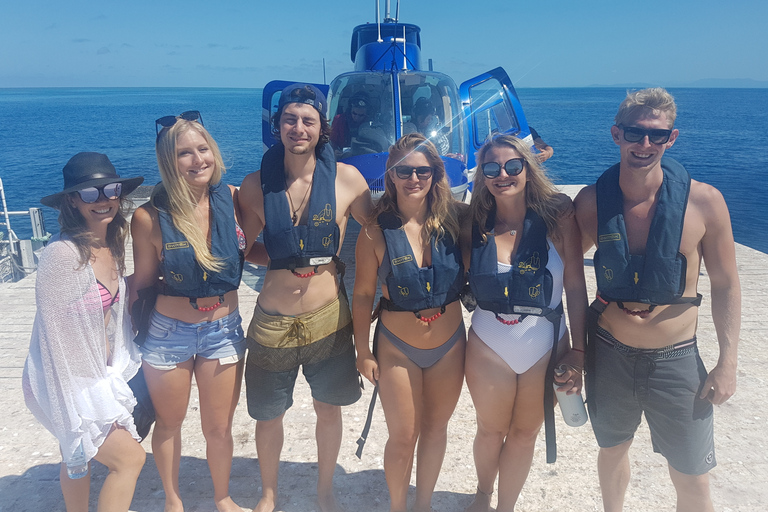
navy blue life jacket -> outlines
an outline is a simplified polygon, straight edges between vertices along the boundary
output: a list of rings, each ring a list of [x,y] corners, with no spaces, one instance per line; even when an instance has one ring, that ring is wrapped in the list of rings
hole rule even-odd
[[[597,182],[598,248],[593,256],[599,294],[605,302],[638,302],[652,305],[665,304],[695,303],[700,297],[682,297],[686,283],[687,260],[679,251],[685,214],[689,195],[691,179],[689,174],[681,164],[670,158],[662,158],[661,165],[664,175],[658,198],[655,213],[651,223],[644,255],[630,254],[623,209],[623,195],[619,184],[620,164],[616,164],[604,172]]]
[[[473,226],[471,260],[469,272],[469,284],[479,307],[497,314],[513,314],[545,316],[552,310],[548,307],[552,299],[553,279],[551,273],[547,268],[549,245],[547,239],[547,228],[542,218],[531,209],[527,210],[521,239],[510,272],[498,273],[497,250],[494,236],[490,232],[495,223],[495,209],[489,213],[486,225],[487,236],[484,242],[478,226]]]
[[[415,260],[413,252],[399,217],[391,212],[379,215],[378,221],[384,235],[391,266],[390,272],[385,279],[390,298],[388,301],[382,300],[382,306],[390,310],[399,311],[417,311],[445,306],[457,300],[465,281],[463,261],[460,249],[451,236],[447,233],[438,240],[435,234],[430,237],[431,263],[430,267],[420,268]]]
[[[167,209],[168,200],[166,190],[161,190],[155,197],[153,202],[158,210],[163,246],[162,252],[163,258],[160,266],[163,277],[163,289],[161,293],[165,295],[198,298],[220,296],[239,287],[243,268],[244,257],[239,245],[234,216],[234,207],[231,192],[227,185],[221,182],[209,188],[209,200],[211,216],[211,251],[214,257],[223,263],[223,269],[217,273],[203,269],[195,258],[194,249],[183,234],[174,226],[171,215]]]
[[[263,240],[270,259],[269,269],[287,269],[293,271],[298,268],[313,267],[329,263],[336,258],[340,242],[340,229],[336,222],[336,211],[335,184],[337,171],[335,158],[330,144],[325,144],[317,160],[309,198],[309,217],[306,225],[294,226],[286,193],[286,184],[284,164],[284,145],[279,143],[267,151],[262,160],[261,171],[261,180],[264,203],[265,222]]]

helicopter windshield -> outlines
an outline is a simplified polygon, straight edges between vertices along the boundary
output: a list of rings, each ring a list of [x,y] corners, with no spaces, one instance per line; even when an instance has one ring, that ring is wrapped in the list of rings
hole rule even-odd
[[[401,134],[416,132],[422,133],[435,144],[440,155],[463,161],[462,154],[464,150],[461,105],[455,83],[450,77],[439,73],[413,71],[399,73]]]
[[[332,132],[330,141],[338,159],[344,159],[355,156],[372,153],[384,153],[395,141],[395,123],[392,75],[384,72],[356,72],[340,75],[331,83],[329,95],[329,116]]]

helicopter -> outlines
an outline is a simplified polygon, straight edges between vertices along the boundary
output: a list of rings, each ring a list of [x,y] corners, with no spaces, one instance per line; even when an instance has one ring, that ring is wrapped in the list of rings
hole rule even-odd
[[[387,0],[384,19],[376,22],[355,26],[352,32],[350,54],[354,70],[336,76],[329,85],[312,83],[326,95],[328,107],[327,117],[332,127],[331,141],[337,160],[354,166],[363,174],[374,197],[383,193],[388,149],[402,135],[417,131],[435,143],[443,161],[453,196],[458,200],[464,200],[471,189],[471,179],[475,166],[475,153],[489,137],[499,134],[511,134],[523,140],[536,152],[530,130],[518,96],[505,70],[498,67],[457,85],[449,75],[433,71],[431,58],[427,70],[423,68],[421,46],[421,28],[414,24],[401,22],[390,14],[390,6]],[[264,86],[262,98],[262,140],[265,151],[279,141],[272,134],[270,119],[276,112],[281,91],[294,81],[274,80]]]

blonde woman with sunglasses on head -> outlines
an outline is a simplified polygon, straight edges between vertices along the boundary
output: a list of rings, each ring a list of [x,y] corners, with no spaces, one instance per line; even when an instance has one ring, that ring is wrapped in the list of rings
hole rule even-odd
[[[579,230],[574,217],[570,199],[558,193],[527,145],[516,137],[501,135],[490,140],[479,150],[469,218],[462,227],[462,243],[469,284],[477,302],[468,336],[466,358],[466,380],[476,409],[478,428],[474,444],[474,455],[478,478],[476,498],[467,510],[473,512],[488,512],[497,474],[499,479],[497,512],[513,511],[531,466],[535,441],[545,417],[545,408],[552,414],[553,363],[558,359],[568,369],[558,380],[561,391],[580,392],[585,344],[586,293]],[[569,337],[562,314],[562,293],[566,294],[574,349],[569,349]]]
[[[150,202],[135,212],[132,222],[136,290],[155,288],[158,293],[141,348],[146,379],[156,412],[156,422],[152,439],[153,451],[166,496],[165,512],[184,510],[179,487],[179,470],[181,454],[181,427],[187,411],[193,375],[198,385],[203,435],[206,440],[206,455],[213,482],[215,503],[219,512],[240,510],[229,495],[229,482],[233,453],[232,423],[241,385],[245,344],[238,307],[237,289],[241,278],[245,240],[235,220],[233,196],[236,189],[221,182],[224,167],[218,146],[202,124],[199,112],[189,111],[177,116],[159,118],[156,151],[163,185],[157,187]]]
[[[446,450],[448,422],[455,408],[463,384],[465,333],[459,294],[464,284],[464,270],[458,245],[460,205],[452,199],[443,163],[433,143],[419,133],[405,135],[390,148],[385,177],[385,192],[358,238],[356,253],[356,273],[353,303],[353,318],[358,370],[367,379],[378,386],[389,432],[384,457],[384,467],[393,511],[407,511],[407,497],[417,441],[416,501],[412,510],[422,512],[431,511],[431,500]],[[379,318],[373,342],[373,353],[369,345],[372,307],[377,288],[377,276],[382,290]]]
[[[62,457],[60,481],[67,512],[88,512],[90,486],[89,461],[95,458],[109,469],[98,499],[98,511],[128,511],[145,457],[132,415],[136,401],[128,383],[140,368],[140,355],[132,340],[132,332],[127,307],[124,255],[128,226],[126,219],[127,203],[125,196],[141,184],[144,178],[121,178],[105,154],[85,152],[73,156],[64,168],[64,190],[41,199],[44,205],[58,209],[61,232],[53,238],[42,253],[37,273],[35,298],[37,307],[29,353],[23,373],[23,387],[26,404],[38,420],[58,438]]]

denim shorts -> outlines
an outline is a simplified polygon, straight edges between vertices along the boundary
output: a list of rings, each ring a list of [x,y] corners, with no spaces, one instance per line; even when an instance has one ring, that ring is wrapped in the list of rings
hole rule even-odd
[[[209,359],[217,359],[223,364],[235,363],[244,357],[246,346],[239,313],[237,309],[225,317],[209,322],[202,322],[193,324],[170,318],[155,311],[151,314],[146,342],[141,346],[143,360],[152,367],[161,370],[171,370],[178,364],[197,356]]]

